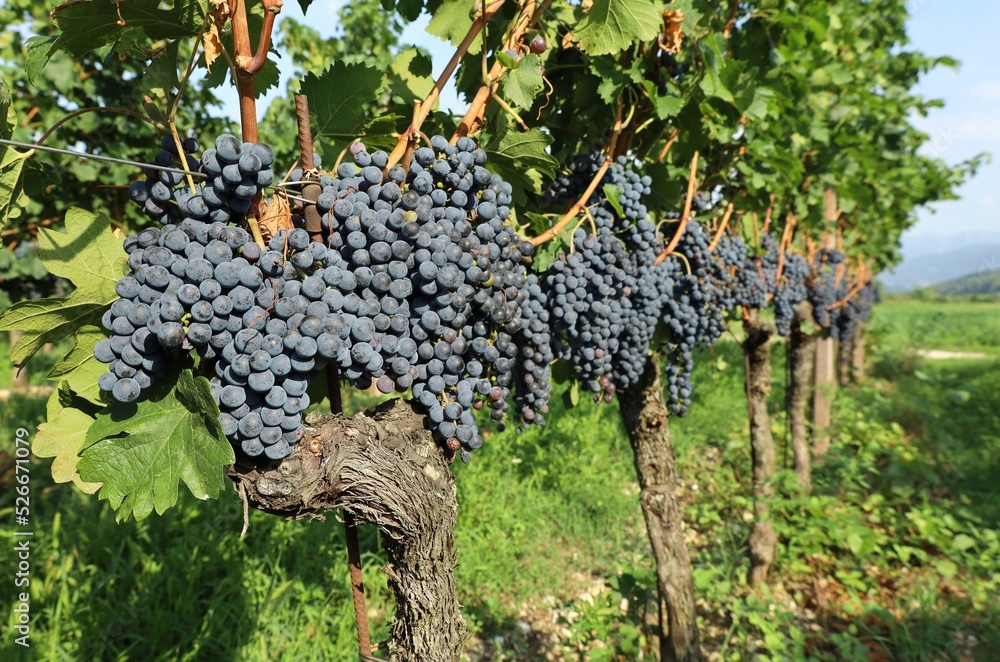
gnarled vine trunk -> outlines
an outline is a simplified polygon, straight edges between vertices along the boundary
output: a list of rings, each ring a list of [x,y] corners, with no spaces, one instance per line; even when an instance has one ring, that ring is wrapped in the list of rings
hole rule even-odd
[[[752,584],[766,581],[775,556],[777,537],[770,519],[770,511],[773,494],[772,482],[775,474],[776,455],[767,405],[767,397],[771,387],[770,340],[776,331],[774,324],[754,316],[744,319],[744,329],[747,334],[743,347],[747,362],[747,382],[746,386],[750,424],[753,485],[754,518],[749,543],[751,565],[749,579]]]
[[[835,344],[833,339],[828,337],[821,337],[817,339],[815,361],[813,399],[813,446],[814,456],[821,457],[829,451],[832,402],[836,388],[835,375]]]
[[[807,405],[812,389],[812,377],[815,358],[817,335],[803,332],[803,324],[808,323],[812,315],[812,305],[807,301],[803,301],[796,309],[792,324],[787,359],[790,363],[789,422],[796,474],[804,491],[811,492],[811,457],[808,438],[807,413]]]
[[[458,660],[468,634],[456,594],[454,536],[458,510],[455,482],[444,454],[424,426],[422,417],[401,400],[394,400],[369,413],[352,417],[332,416],[310,419],[306,434],[291,457],[260,468],[247,460],[238,460],[229,475],[253,508],[289,518],[316,517],[331,509],[344,508],[359,520],[376,525],[382,533],[389,562],[385,569],[397,606],[389,650],[390,659],[402,662],[444,662]]]
[[[654,355],[648,362],[638,384],[620,395],[621,416],[633,449],[636,471],[640,486],[640,501],[657,568],[661,635],[660,656],[663,661],[691,662],[702,659],[696,616],[693,576],[690,559],[684,537],[684,521],[675,495],[677,481],[674,450],[671,439],[660,374],[660,359]]]
[[[852,380],[859,383],[865,380],[865,324],[860,324],[856,327],[852,349]]]

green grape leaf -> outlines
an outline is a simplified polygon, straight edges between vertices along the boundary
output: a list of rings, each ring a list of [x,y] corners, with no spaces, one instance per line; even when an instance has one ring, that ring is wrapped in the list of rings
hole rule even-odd
[[[168,378],[156,383],[147,397],[134,403],[115,403],[102,411],[88,431],[79,466],[80,475],[86,481],[103,483],[98,497],[108,500],[116,512],[116,517],[122,521],[131,515],[140,521],[155,511],[160,515],[177,502],[179,480],[199,499],[216,498],[225,486],[224,467],[235,462],[234,450],[225,437],[218,419],[219,410],[211,394],[208,380],[184,369],[173,384]]]
[[[644,82],[643,60],[636,59],[625,65],[621,65],[614,58],[590,58],[589,69],[598,83],[597,92],[603,102],[609,105],[614,104],[624,89],[631,84]]]
[[[668,87],[664,94],[660,94],[655,83],[651,81],[646,80],[642,82],[648,96],[652,102],[658,118],[662,120],[676,117],[680,112],[683,106],[683,98],[677,94],[677,90],[672,87]]]
[[[104,406],[97,380],[107,369],[106,365],[98,361],[94,356],[94,346],[106,337],[103,331],[98,326],[84,326],[76,333],[76,345],[65,357],[52,368],[48,375],[49,379],[65,382],[74,394],[90,402]]]
[[[426,29],[427,33],[439,37],[457,47],[462,42],[472,25],[473,19],[470,11],[478,8],[479,0],[475,0],[474,4],[466,0],[446,0],[434,11]],[[469,47],[468,52],[474,54],[480,52],[482,44],[482,33],[480,32]]]
[[[0,330],[23,330],[23,335],[11,351],[11,360],[21,366],[44,345],[72,335],[87,324],[96,324],[104,308],[117,298],[115,286],[122,273],[126,259],[121,240],[115,238],[110,231],[110,221],[106,215],[94,213],[77,208],[67,210],[64,221],[67,233],[48,228],[40,230],[38,256],[50,273],[70,280],[76,287],[68,296],[19,301],[0,317]]]
[[[179,87],[177,64],[179,41],[171,41],[164,50],[154,57],[144,73],[142,79],[142,89],[147,92],[154,98],[163,99],[168,97],[174,89]]]
[[[29,201],[24,192],[24,169],[28,159],[28,154],[19,152],[12,147],[0,145],[0,229],[4,228],[7,224],[18,219],[24,214],[25,208]],[[3,120],[6,127],[6,113]]]
[[[512,121],[505,113],[497,117],[496,123],[500,125],[499,132],[491,136],[483,148],[489,155],[488,167],[502,176],[513,188],[515,201],[520,203],[526,198],[527,192],[539,192],[544,181],[553,178],[559,166],[558,161],[545,150],[552,141],[552,137],[536,128],[525,132],[512,126]]]
[[[102,484],[86,482],[78,474],[79,453],[84,446],[87,432],[94,420],[90,415],[62,402],[60,390],[56,390],[51,394],[46,407],[47,413],[46,422],[40,425],[34,440],[32,450],[38,457],[53,458],[51,470],[54,481],[58,483],[74,482],[79,489],[88,494],[94,494]]]
[[[619,187],[609,184],[604,184],[602,188],[606,199],[615,211],[619,219],[624,219],[625,214],[620,202],[622,193],[622,191]]]
[[[390,86],[395,97],[399,97],[402,103],[410,104],[415,100],[423,100],[431,90],[434,84],[431,59],[427,53],[416,47],[406,47],[393,60],[390,66]]]
[[[504,97],[516,108],[529,108],[533,105],[535,97],[541,92],[544,86],[541,70],[541,60],[536,54],[528,54],[520,60],[516,69],[510,69],[504,77],[503,85]]]
[[[369,123],[365,106],[378,100],[386,85],[386,76],[381,70],[361,64],[345,64],[338,61],[318,75],[313,73],[306,75],[301,84],[300,92],[308,97],[313,123],[313,136],[326,136],[344,139],[351,139],[362,134]]]
[[[88,52],[117,46],[120,51],[128,44],[133,53],[143,44],[151,40],[168,39],[195,36],[199,31],[205,16],[198,0],[180,0],[168,8],[161,8],[159,0],[131,0],[125,3],[114,0],[92,0],[85,2],[71,1],[54,8],[49,16],[61,31],[44,52],[44,58],[37,52],[32,58],[35,75],[39,72],[49,57],[58,50],[65,50],[77,59]]]
[[[726,43],[722,36],[718,34],[717,38],[706,38],[699,42],[705,64],[705,75],[699,80],[699,86],[706,96],[717,98],[731,103],[735,103],[732,92],[727,84],[734,81],[738,69],[742,67],[744,63],[737,63],[724,55]]]
[[[52,35],[47,37],[39,36],[34,36],[25,41],[25,54],[21,62],[24,69],[27,80],[31,85],[38,78],[48,61],[50,54],[53,50],[53,45],[59,36]]]
[[[575,34],[581,49],[592,56],[614,54],[629,48],[633,43],[652,39],[660,32],[663,23],[661,3],[654,0],[596,0]]]

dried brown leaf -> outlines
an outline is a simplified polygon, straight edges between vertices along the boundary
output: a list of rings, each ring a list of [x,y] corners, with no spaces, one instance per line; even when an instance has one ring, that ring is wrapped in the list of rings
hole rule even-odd
[[[206,68],[210,71],[212,65],[220,56],[224,47],[221,41],[219,29],[217,24],[213,22],[203,37]]]
[[[289,230],[293,229],[291,218],[290,206],[284,197],[276,195],[271,202],[267,204],[258,221],[258,225],[263,239],[267,241],[274,236],[281,230]]]
[[[667,51],[675,53],[680,52],[684,35],[682,31],[682,26],[684,18],[684,13],[682,9],[664,11],[663,15],[665,26],[664,31],[660,39],[660,47]]]

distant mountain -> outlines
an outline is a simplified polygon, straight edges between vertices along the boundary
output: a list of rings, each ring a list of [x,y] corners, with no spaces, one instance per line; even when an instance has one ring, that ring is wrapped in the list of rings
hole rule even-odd
[[[1000,295],[1000,270],[991,270],[965,276],[935,285],[933,289],[940,294],[949,295],[971,295],[975,294],[982,295],[986,294],[995,295]]]
[[[966,276],[983,272],[990,272],[1000,274],[1000,242],[986,244],[982,243],[936,253],[908,257],[891,272],[879,276],[879,280],[888,292],[903,292],[925,287],[931,287]]]
[[[905,262],[923,256],[943,253],[972,246],[1000,245],[1000,230],[982,230],[980,231],[970,231],[957,234],[942,234],[922,232],[915,234],[908,232],[903,235],[901,242],[901,252]]]

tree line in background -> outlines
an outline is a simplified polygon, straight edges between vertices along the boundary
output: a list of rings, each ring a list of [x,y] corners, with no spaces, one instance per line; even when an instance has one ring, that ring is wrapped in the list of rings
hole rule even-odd
[[[853,2],[596,0],[581,6],[548,1],[356,0],[341,8],[339,36],[325,40],[311,27],[287,19],[272,33],[281,2],[76,3],[49,8],[17,0],[0,9],[7,30],[0,40],[0,136],[27,146],[0,146],[0,227],[4,243],[0,329],[18,333],[11,359],[21,366],[46,344],[73,337],[76,344],[50,375],[58,382],[34,450],[52,458],[54,476],[109,500],[123,518],[161,513],[176,500],[178,479],[203,498],[218,496],[227,473],[250,506],[284,516],[305,518],[335,507],[383,531],[397,610],[390,651],[394,659],[458,659],[466,632],[454,589],[456,491],[448,463],[483,444],[480,426],[543,424],[552,382],[567,384],[567,400],[616,401],[634,450],[640,497],[658,575],[662,660],[701,659],[694,592],[668,425],[690,407],[694,353],[741,325],[753,470],[752,582],[766,582],[779,542],[769,520],[776,465],[768,402],[771,342],[787,337],[790,381],[787,411],[797,474],[803,491],[811,488],[811,463],[828,448],[835,383],[864,377],[864,322],[877,296],[873,278],[898,260],[899,238],[921,206],[953,196],[979,159],[952,167],[919,151],[927,139],[908,119],[941,105],[911,92],[922,73],[952,61],[909,50],[904,1]],[[338,410],[341,385],[413,394],[365,415],[301,422],[310,401]],[[402,27],[426,12],[429,32],[453,44],[455,55],[436,81],[425,49],[401,43]],[[158,456],[164,423],[183,423],[156,481],[134,470]],[[469,106],[461,118],[439,110],[437,97],[450,80]],[[287,94],[260,110],[255,99],[278,82],[279,67],[292,75]],[[218,98],[236,91],[241,125],[220,118]],[[145,168],[45,151],[48,146],[151,165]],[[359,610],[359,646],[370,654],[363,618]]]

